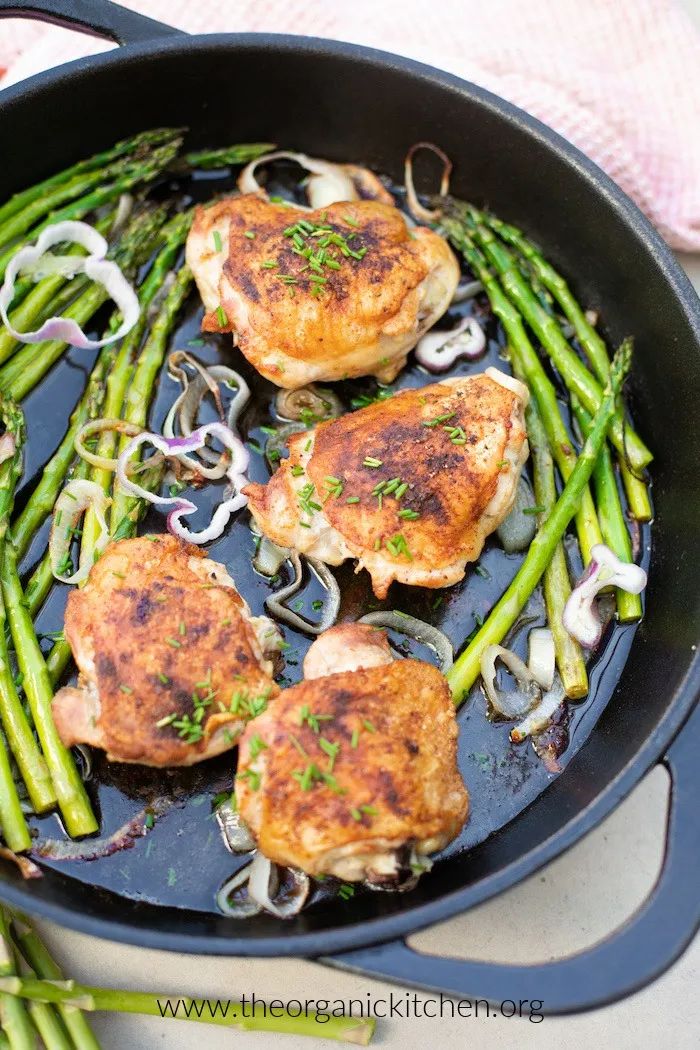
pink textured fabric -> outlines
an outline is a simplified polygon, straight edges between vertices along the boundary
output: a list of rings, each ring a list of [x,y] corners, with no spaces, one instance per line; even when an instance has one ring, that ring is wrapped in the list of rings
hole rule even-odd
[[[371,45],[425,61],[482,85],[521,106],[563,134],[597,162],[638,203],[673,247],[700,251],[700,34],[677,0],[507,0],[352,0],[162,0],[128,0],[128,6],[192,32],[239,31],[299,32]],[[0,21],[0,67],[9,66],[3,85],[78,56],[97,52],[110,46],[57,28],[16,21]]]

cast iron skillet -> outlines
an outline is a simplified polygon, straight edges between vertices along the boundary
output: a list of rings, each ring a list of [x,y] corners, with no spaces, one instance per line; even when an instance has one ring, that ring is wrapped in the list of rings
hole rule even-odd
[[[330,158],[360,160],[397,178],[407,146],[421,138],[439,142],[456,163],[455,193],[483,203],[530,231],[561,270],[573,276],[583,302],[604,304],[607,332],[613,344],[632,331],[637,337],[632,393],[635,418],[656,452],[654,557],[647,597],[648,612],[612,698],[562,776],[497,833],[470,850],[447,857],[409,896],[364,895],[342,912],[323,911],[324,920],[302,917],[287,925],[265,918],[241,927],[210,914],[155,907],[95,891],[54,871],[28,886],[3,868],[0,894],[6,901],[91,934],[151,947],[221,954],[310,956],[334,965],[462,996],[543,999],[550,1013],[585,1009],[628,994],[664,971],[686,946],[700,921],[696,874],[700,865],[700,825],[696,818],[700,713],[691,714],[700,684],[700,660],[695,651],[700,634],[700,504],[699,495],[700,309],[696,295],[666,247],[632,203],[595,166],[545,126],[480,88],[420,64],[369,49],[310,38],[244,34],[191,37],[103,0],[49,0],[20,4],[0,0],[0,15],[35,15],[125,44],[123,49],[43,74],[0,94],[0,199],[137,129],[164,124],[189,125],[193,148],[262,138]],[[672,794],[664,868],[649,900],[618,934],[573,958],[550,964],[508,966],[423,956],[406,945],[406,935],[491,897],[536,870],[598,824],[657,761],[671,774]]]

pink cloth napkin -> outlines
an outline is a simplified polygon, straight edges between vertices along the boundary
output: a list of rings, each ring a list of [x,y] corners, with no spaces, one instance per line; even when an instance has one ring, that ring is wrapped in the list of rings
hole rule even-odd
[[[639,204],[673,248],[700,251],[700,33],[677,0],[495,0],[352,0],[138,0],[129,0],[126,5],[191,32],[244,31],[300,32],[371,45],[422,60],[478,83],[521,106],[563,134],[601,166]],[[3,85],[78,56],[105,50],[109,45],[53,27],[0,19],[0,68],[9,66]]]

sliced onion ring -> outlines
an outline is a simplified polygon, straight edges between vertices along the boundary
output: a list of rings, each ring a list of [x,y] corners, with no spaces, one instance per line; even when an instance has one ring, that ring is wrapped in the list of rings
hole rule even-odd
[[[462,278],[459,283],[452,299],[452,304],[458,304],[470,300],[483,291],[483,286],[482,282],[478,280]]]
[[[120,455],[117,468],[117,481],[125,491],[156,506],[170,508],[167,519],[167,528],[172,534],[185,541],[196,544],[203,544],[218,538],[223,532],[232,514],[247,504],[247,497],[240,491],[247,482],[245,474],[249,460],[249,453],[238,437],[224,423],[212,422],[200,427],[187,437],[167,438],[155,433],[145,432],[132,439]],[[231,462],[226,473],[232,487],[233,495],[222,502],[216,509],[208,527],[200,532],[191,532],[180,520],[198,510],[191,501],[178,496],[166,497],[151,492],[135,484],[127,475],[129,462],[142,445],[149,444],[169,458],[177,457],[195,472],[199,471],[199,465],[189,457],[189,453],[202,449],[208,436],[218,439],[231,452]]]
[[[229,799],[216,808],[216,819],[222,833],[226,847],[233,853],[244,853],[255,849],[255,840],[247,826],[243,821],[237,808]]]
[[[513,652],[499,645],[492,644],[486,647],[482,653],[480,665],[484,691],[492,707],[498,714],[507,719],[523,718],[541,699],[541,690],[535,678],[523,661]],[[518,690],[507,693],[496,687],[496,659],[501,660],[512,673],[518,685]]]
[[[196,428],[199,406],[208,393],[212,395],[219,418],[234,432],[239,416],[249,399],[250,391],[247,383],[239,374],[229,367],[220,365],[205,366],[192,355],[182,350],[172,352],[168,359],[168,372],[183,385],[183,390],[172,405],[166,417],[163,427],[163,433],[166,438],[175,438],[175,422],[177,418],[182,436],[189,437]],[[205,446],[200,450],[200,458],[214,465],[209,468],[198,462],[197,471],[210,480],[217,480],[225,475],[227,467],[227,454],[220,455]],[[219,386],[223,383],[236,388],[236,393],[232,399],[225,419]],[[191,382],[181,363],[185,360],[198,373]],[[177,457],[185,466],[187,457]]]
[[[280,869],[283,877],[279,878],[278,869],[261,853],[257,852],[251,863],[248,890],[250,897],[255,901],[267,912],[279,918],[289,918],[298,914],[303,907],[309,894],[310,882],[308,875],[300,870],[293,868]]]
[[[109,541],[109,530],[104,516],[111,502],[100,486],[93,482],[83,479],[73,479],[64,488],[55,503],[49,543],[49,554],[52,573],[55,579],[68,584],[77,584],[86,579],[94,563],[95,555],[101,554]],[[93,549],[81,548],[78,570],[69,576],[60,573],[59,568],[71,548],[74,531],[83,514],[89,509],[93,510],[99,529],[99,533]]]
[[[253,859],[222,886],[217,895],[217,905],[226,916],[239,919],[249,918],[264,911],[279,918],[291,918],[300,912],[307,900],[310,888],[310,878],[303,872],[293,868],[279,869],[258,851]],[[245,887],[248,893],[231,902],[231,894]]]
[[[416,361],[432,372],[440,372],[449,369],[459,357],[465,357],[473,361],[484,354],[486,347],[486,337],[477,320],[472,317],[464,317],[456,327],[450,331],[430,331],[420,339],[416,347]]]
[[[16,450],[16,438],[11,432],[7,431],[0,437],[0,464],[1,464],[14,455]]]
[[[332,572],[324,562],[311,558],[306,558],[307,563],[326,591],[328,596],[324,602],[321,620],[315,624],[308,621],[288,608],[284,603],[300,590],[303,578],[301,558],[298,552],[292,550],[290,560],[294,574],[293,580],[265,600],[265,606],[272,615],[295,629],[311,635],[319,635],[335,624],[340,608],[341,596],[338,584]]]
[[[261,905],[250,897],[248,890],[251,864],[249,862],[223,884],[216,895],[216,903],[221,912],[228,917],[238,919],[245,919],[254,917],[262,911]],[[240,895],[233,896],[238,890]]]
[[[97,349],[122,338],[132,329],[138,320],[140,312],[138,297],[116,263],[105,258],[108,248],[107,241],[99,232],[85,222],[66,221],[51,225],[42,232],[34,245],[28,245],[17,251],[8,264],[0,294],[0,318],[12,337],[24,343],[36,343],[48,340],[58,340],[82,349]],[[72,276],[81,272],[92,281],[103,286],[122,314],[123,320],[119,328],[101,340],[89,340],[75,320],[61,317],[49,317],[37,330],[21,333],[13,327],[8,318],[8,310],[14,296],[15,283],[19,274],[28,270],[37,273],[37,266],[49,248],[63,242],[79,244],[88,252],[88,256],[69,256]]]
[[[540,701],[510,733],[510,740],[515,743],[520,743],[527,737],[540,732],[547,727],[557,710],[566,699],[565,693],[561,680],[557,678],[551,689],[543,695]]]
[[[118,459],[104,457],[90,451],[85,445],[85,441],[96,433],[111,432],[116,432],[130,437],[134,437],[143,432],[144,428],[117,418],[111,419],[105,417],[89,421],[82,426],[75,437],[74,448],[78,456],[90,464],[99,468],[114,471],[117,467]]]
[[[317,388],[313,383],[306,387],[290,390],[281,389],[276,395],[276,410],[281,419],[292,421],[303,421],[310,413],[319,421],[340,416],[343,412],[343,406],[336,394],[330,390]]]
[[[539,685],[545,690],[550,690],[553,684],[556,665],[555,646],[552,631],[547,627],[532,629],[528,636],[528,668]]]
[[[591,561],[574,588],[565,606],[562,618],[563,625],[570,635],[586,648],[594,648],[602,637],[603,625],[595,607],[595,598],[599,591],[610,586],[616,587],[633,594],[639,594],[646,586],[647,574],[640,566],[622,561],[605,544],[595,544],[591,551]]]
[[[269,578],[276,576],[282,564],[291,557],[291,548],[281,547],[264,535],[260,540],[253,562],[254,570]]]
[[[393,199],[376,175],[367,169],[355,165],[334,163],[300,153],[280,150],[269,153],[255,159],[244,168],[239,177],[237,185],[241,193],[264,193],[254,174],[259,166],[275,160],[285,159],[296,162],[311,174],[305,183],[310,210],[318,210],[340,202],[351,202],[367,198],[393,205]]]
[[[533,514],[528,512],[534,505],[534,497],[532,489],[527,479],[522,474],[519,479],[512,508],[497,530],[497,535],[507,553],[513,553],[526,550],[534,538],[537,530],[537,517]]]
[[[415,188],[413,176],[413,158],[416,152],[423,149],[427,150],[435,154],[444,163],[439,195],[445,197],[448,193],[452,164],[448,156],[437,146],[428,142],[418,142],[411,146],[406,156],[404,170],[404,177],[408,207],[410,211],[418,221],[433,223],[440,215],[439,209],[427,209],[420,203]]]
[[[373,626],[387,628],[403,634],[432,649],[438,657],[440,669],[444,675],[452,666],[454,658],[454,652],[452,644],[445,634],[433,625],[414,617],[395,610],[371,612],[361,617],[358,622]]]

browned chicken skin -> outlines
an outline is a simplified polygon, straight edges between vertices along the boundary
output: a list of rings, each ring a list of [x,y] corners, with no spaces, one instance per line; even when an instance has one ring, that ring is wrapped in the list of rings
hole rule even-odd
[[[457,725],[450,691],[444,678],[434,666],[414,660],[392,660],[387,644],[384,662],[378,666],[375,628],[345,623],[322,635],[309,650],[304,670],[321,669],[331,661],[334,654],[352,645],[358,668],[304,681],[280,693],[261,716],[248,726],[241,738],[236,788],[239,810],[263,854],[275,863],[299,868],[313,875],[331,874],[348,881],[395,883],[410,859],[420,866],[428,855],[445,847],[459,832],[467,816],[468,797],[456,764]]]
[[[253,618],[223,566],[206,558],[203,551],[167,535],[112,542],[92,570],[84,588],[70,593],[64,629],[80,672],[78,687],[63,687],[54,698],[53,712],[58,730],[66,745],[82,742],[104,749],[111,760],[163,767],[189,765],[234,747],[248,718],[259,711],[277,690],[271,676],[272,665],[268,657],[279,640],[275,626],[264,617]]]
[[[461,379],[450,379],[419,389],[408,390],[288,439],[290,454],[266,485],[250,484],[245,489],[252,515],[261,531],[277,543],[334,565],[353,557],[370,572],[376,596],[385,597],[392,581],[434,588],[449,586],[463,578],[466,564],[479,558],[485,538],[497,528],[512,506],[520,473],[528,453],[523,414],[528,395],[525,386],[491,367],[484,374]]]
[[[427,228],[410,229],[397,208],[374,200],[334,204],[315,213],[271,202],[256,194],[247,194],[198,209],[187,243],[187,257],[207,310],[203,324],[204,330],[233,331],[241,351],[260,373],[279,386],[294,389],[314,381],[371,375],[388,382],[398,374],[419,338],[448,308],[459,279],[459,266],[446,240]],[[302,253],[310,249],[323,262],[311,264]]]

